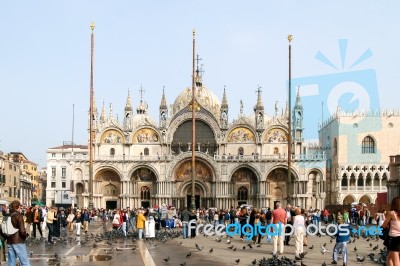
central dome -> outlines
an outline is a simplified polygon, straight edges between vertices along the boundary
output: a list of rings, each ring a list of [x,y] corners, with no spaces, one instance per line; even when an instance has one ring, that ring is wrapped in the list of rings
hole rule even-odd
[[[196,100],[202,107],[206,109],[210,112],[218,119],[220,114],[220,102],[217,96],[211,91],[206,88],[201,86],[202,87],[196,87],[195,96]],[[192,89],[188,87],[183,92],[179,94],[174,103],[173,110],[173,115],[175,115],[181,110],[185,108],[192,100]]]

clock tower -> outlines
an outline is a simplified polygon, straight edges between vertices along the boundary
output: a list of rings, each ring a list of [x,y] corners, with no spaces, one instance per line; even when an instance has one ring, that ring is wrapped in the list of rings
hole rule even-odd
[[[299,154],[303,153],[302,149],[303,141],[303,111],[303,107],[301,101],[299,90],[299,88],[298,88],[295,105],[294,104],[292,118],[293,139],[295,150],[294,149],[295,154]]]

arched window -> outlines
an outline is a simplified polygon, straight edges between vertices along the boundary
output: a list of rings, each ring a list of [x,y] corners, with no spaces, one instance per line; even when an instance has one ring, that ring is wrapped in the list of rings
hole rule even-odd
[[[110,156],[114,156],[115,154],[115,150],[116,149],[112,148],[110,150]]]
[[[147,156],[149,155],[149,150],[150,149],[146,148],[144,150],[144,155]]]
[[[248,198],[248,189],[246,187],[242,186],[240,188],[239,186],[238,193],[238,201],[246,201]]]
[[[244,150],[241,146],[238,150],[238,155],[244,155]]]
[[[279,155],[279,150],[276,146],[273,151],[274,156],[275,155]]]
[[[141,192],[140,194],[141,200],[150,200],[150,188],[146,186],[142,186],[144,187],[141,187]]]
[[[375,142],[372,137],[368,136],[367,136],[363,139],[362,144],[362,153],[366,154],[371,153],[375,153]]]

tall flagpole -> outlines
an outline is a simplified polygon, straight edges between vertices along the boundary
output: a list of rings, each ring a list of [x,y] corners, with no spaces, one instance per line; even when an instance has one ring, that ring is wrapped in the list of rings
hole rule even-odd
[[[93,209],[93,123],[94,109],[93,111],[94,105],[93,100],[94,96],[93,79],[94,81],[93,74],[93,70],[94,48],[94,33],[95,25],[93,21],[90,26],[92,31],[91,36],[91,67],[90,72],[91,70],[90,79],[90,115],[89,144],[90,157],[89,162],[89,185],[88,183],[89,189],[89,209]]]
[[[288,184],[293,185],[291,179],[291,166],[292,146],[292,135],[291,116],[291,42],[293,38],[292,35],[288,35],[289,47],[289,73],[288,92],[288,103],[289,107],[288,114],[288,181],[287,179]]]
[[[191,204],[190,206],[193,211],[196,208],[195,201],[195,174],[196,176],[195,167],[195,85],[196,87],[195,80],[195,30],[193,30],[193,44],[192,73],[192,155],[191,166],[192,164],[191,181],[192,189]]]

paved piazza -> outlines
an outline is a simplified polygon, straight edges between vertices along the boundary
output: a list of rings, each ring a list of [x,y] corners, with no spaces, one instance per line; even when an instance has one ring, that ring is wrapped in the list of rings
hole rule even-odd
[[[33,252],[30,257],[31,265],[150,265],[186,265],[210,265],[251,265],[255,258],[258,266],[260,258],[272,258],[272,244],[263,240],[261,246],[253,245],[249,246],[250,241],[241,241],[236,235],[228,245],[226,236],[222,237],[219,243],[216,236],[208,236],[200,235],[192,239],[173,238],[169,237],[166,241],[156,240],[139,241],[129,238],[125,240],[121,239],[105,240],[98,241],[96,247],[93,246],[96,234],[102,234],[104,230],[100,223],[97,222],[90,226],[88,234],[88,241],[84,242],[84,237],[81,237],[81,242],[76,242],[76,237],[71,235],[69,241],[61,242],[47,246],[44,241],[32,242],[27,243],[28,253]],[[309,237],[308,246],[303,249],[308,252],[303,260],[303,265],[309,265],[314,266],[323,264],[330,265],[335,239],[331,244],[329,236],[316,237]],[[383,265],[378,263],[372,262],[368,256],[363,263],[357,262],[356,255],[365,256],[373,252],[378,259],[378,253],[383,247],[383,240],[367,239],[360,238],[348,245],[349,265]],[[285,246],[283,256],[294,260],[294,239],[292,239],[289,246]],[[329,253],[321,254],[321,245],[325,244]],[[200,247],[201,251],[196,248],[196,243]],[[301,265],[300,261],[292,265]],[[377,250],[372,249],[378,244]],[[343,265],[340,259],[338,265]],[[179,232],[177,229],[171,232]],[[235,246],[231,249],[227,248]]]

